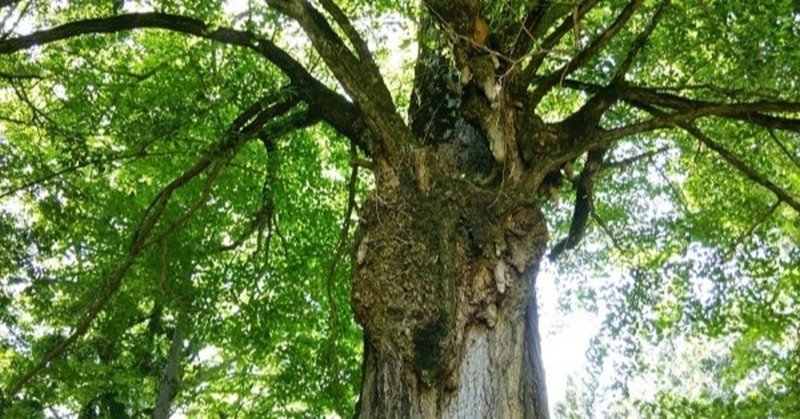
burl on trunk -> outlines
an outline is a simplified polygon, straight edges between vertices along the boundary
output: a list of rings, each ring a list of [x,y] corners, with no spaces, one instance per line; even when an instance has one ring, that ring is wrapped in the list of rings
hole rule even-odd
[[[365,357],[362,389],[357,409],[358,417],[460,417],[536,418],[547,417],[547,406],[539,346],[534,281],[546,244],[547,234],[544,218],[533,200],[521,199],[510,190],[484,188],[463,179],[438,172],[435,155],[418,154],[415,169],[391,186],[379,185],[363,206],[354,260],[353,303],[357,318],[365,332]]]

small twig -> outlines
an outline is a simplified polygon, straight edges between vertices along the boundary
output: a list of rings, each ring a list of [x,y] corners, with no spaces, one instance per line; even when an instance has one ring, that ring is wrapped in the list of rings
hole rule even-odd
[[[773,140],[778,146],[787,158],[800,170],[800,160],[792,153],[791,153],[775,134],[773,129],[768,129],[768,132]]]
[[[626,158],[616,161],[608,162],[603,165],[603,170],[610,169],[624,168],[634,164],[642,160],[651,159],[657,155],[664,153],[672,149],[670,147],[663,147],[658,149],[650,151],[634,156]]]
[[[627,250],[622,246],[620,242],[616,237],[610,230],[605,223],[597,214],[594,208],[591,212],[592,219],[597,223],[600,228],[612,243],[613,246],[622,254],[626,254]]]
[[[660,176],[667,184],[672,192],[673,195],[677,200],[681,207],[684,212],[689,213],[689,206],[687,202],[685,197],[681,191],[666,174],[660,166],[656,164],[653,165]]]
[[[780,198],[775,203],[770,206],[756,221],[747,231],[740,235],[730,244],[728,249],[723,256],[723,260],[728,259],[731,255],[747,238],[751,237],[755,230],[761,225],[767,221],[783,202]]]

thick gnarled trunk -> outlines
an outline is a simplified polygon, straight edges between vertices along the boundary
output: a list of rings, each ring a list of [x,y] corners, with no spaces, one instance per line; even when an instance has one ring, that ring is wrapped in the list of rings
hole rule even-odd
[[[353,286],[353,303],[358,321],[363,325],[366,337],[363,383],[357,410],[357,417],[479,417],[532,418],[547,417],[547,407],[539,347],[536,307],[533,294],[534,280],[547,240],[544,218],[533,200],[519,199],[509,190],[482,188],[462,179],[424,173],[434,166],[418,164],[413,179],[390,188],[378,188],[363,206],[356,253]]]

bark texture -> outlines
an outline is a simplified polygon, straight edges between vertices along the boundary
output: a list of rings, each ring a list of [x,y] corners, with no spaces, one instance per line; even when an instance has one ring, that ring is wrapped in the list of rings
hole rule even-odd
[[[534,279],[547,242],[545,221],[535,202],[515,196],[514,191],[481,187],[451,174],[438,162],[446,160],[424,148],[417,154],[410,171],[393,187],[378,187],[363,207],[356,252],[353,285],[353,303],[358,321],[364,326],[366,337],[363,385],[357,413],[359,417],[482,417],[529,418],[548,417],[538,340],[536,306],[533,299]]]

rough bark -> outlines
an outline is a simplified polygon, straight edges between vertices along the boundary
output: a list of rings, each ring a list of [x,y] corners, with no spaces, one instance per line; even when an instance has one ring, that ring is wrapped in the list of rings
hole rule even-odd
[[[533,418],[548,417],[538,338],[536,306],[533,297],[534,279],[546,245],[547,235],[544,219],[533,199],[521,199],[511,191],[485,188],[448,174],[435,153],[424,150],[417,154],[412,170],[394,187],[378,188],[363,206],[356,253],[353,286],[353,303],[358,321],[364,326],[366,336],[363,385],[357,412],[358,417],[478,417]]]

